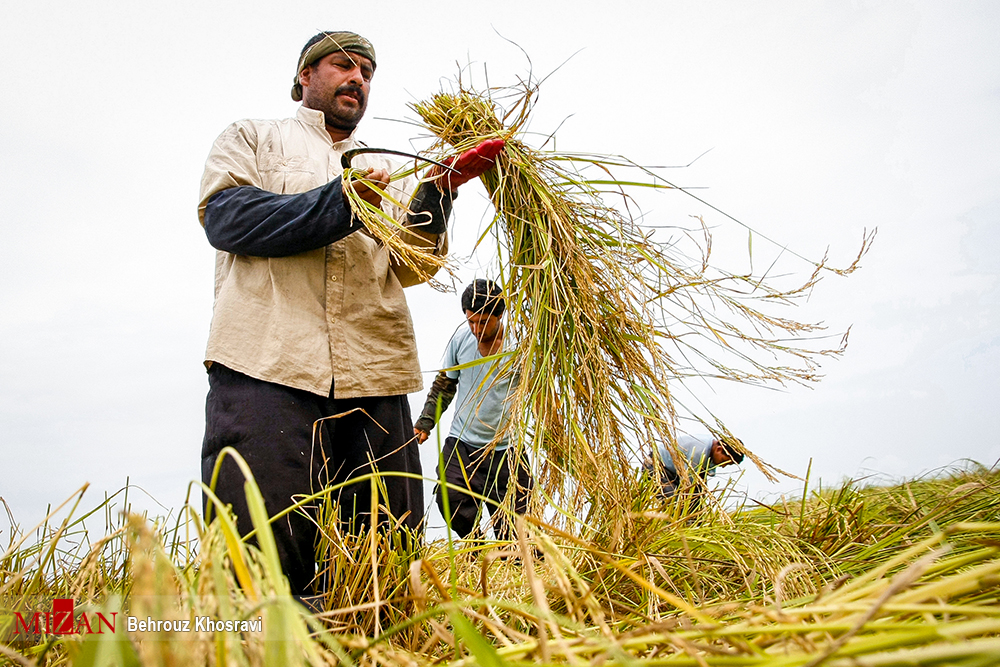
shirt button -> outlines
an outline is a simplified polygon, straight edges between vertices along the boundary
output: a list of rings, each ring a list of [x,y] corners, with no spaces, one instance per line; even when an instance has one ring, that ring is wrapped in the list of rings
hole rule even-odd
[[[336,282],[337,281],[337,277],[334,275],[330,277],[330,279],[332,282]]]

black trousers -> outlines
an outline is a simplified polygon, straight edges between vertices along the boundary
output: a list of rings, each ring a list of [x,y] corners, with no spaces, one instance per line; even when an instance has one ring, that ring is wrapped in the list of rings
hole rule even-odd
[[[206,403],[206,430],[202,453],[202,480],[209,485],[219,451],[228,445],[236,449],[248,463],[261,490],[269,517],[290,506],[299,498],[373,471],[372,460],[379,473],[405,472],[421,476],[421,467],[406,395],[339,400],[255,379],[216,363],[209,370],[210,387]],[[279,554],[293,594],[307,594],[316,573],[315,545],[317,536],[314,520],[316,503],[302,511],[295,511],[272,524]],[[386,493],[380,500],[405,527],[422,531],[424,503],[422,480],[388,475],[383,480]],[[253,529],[245,499],[243,474],[228,456],[222,465],[215,491],[221,502],[232,505],[241,535]],[[370,523],[371,485],[365,481],[347,486],[338,493],[342,521],[347,529],[364,530]],[[359,408],[337,419],[325,419],[314,427],[318,420]]]
[[[492,501],[485,503],[488,509],[496,538],[502,540],[509,540],[515,537],[514,530],[504,513],[498,506],[503,500],[511,484],[512,474],[516,484],[513,501],[513,511],[521,516],[526,513],[530,491],[533,485],[533,480],[526,462],[522,457],[513,463],[514,451],[510,448],[498,451],[474,447],[453,437],[447,437],[442,453],[445,464],[445,479],[449,484],[460,487],[443,489],[440,484],[436,487],[437,504],[443,516],[448,519],[444,504],[444,494],[446,490],[449,506],[451,528],[463,538],[472,533],[479,525],[481,500],[460,489],[467,489]]]
[[[674,495],[680,486],[680,479],[676,471],[664,466],[658,466],[651,462],[643,464],[643,471],[649,476],[655,478],[657,475],[657,467],[659,467],[659,478],[661,489],[661,494],[664,498],[668,498]]]

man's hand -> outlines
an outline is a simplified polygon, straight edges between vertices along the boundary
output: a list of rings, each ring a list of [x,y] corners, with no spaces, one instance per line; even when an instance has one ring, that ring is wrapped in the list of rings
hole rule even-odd
[[[448,171],[436,166],[432,167],[428,173],[428,178],[440,177],[435,181],[441,191],[454,191],[461,185],[482,175],[495,164],[495,159],[504,148],[505,142],[501,139],[491,139],[483,142],[474,148],[468,150],[459,155],[446,159],[442,162],[458,172]]]
[[[429,438],[429,433],[418,428],[414,427],[414,436],[416,437],[418,444],[422,444]]]
[[[369,168],[365,173],[364,177],[354,180],[352,185],[356,193],[366,202],[377,208],[380,207],[383,192],[389,182],[389,173],[383,169],[375,169]],[[347,186],[344,182],[342,186],[344,190],[346,200],[346,192]]]

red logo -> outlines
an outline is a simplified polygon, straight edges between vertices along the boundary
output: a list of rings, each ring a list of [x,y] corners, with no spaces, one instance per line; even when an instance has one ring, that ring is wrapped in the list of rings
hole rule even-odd
[[[51,611],[30,613],[27,617],[20,612],[15,612],[14,634],[45,634],[62,635],[105,634],[105,628],[114,633],[118,612],[110,612],[110,619],[103,613],[99,612],[75,614],[75,601],[71,599],[53,599]]]

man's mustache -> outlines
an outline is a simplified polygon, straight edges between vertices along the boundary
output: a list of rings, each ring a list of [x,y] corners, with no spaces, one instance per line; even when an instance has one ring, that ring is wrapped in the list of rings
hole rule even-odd
[[[344,84],[336,89],[336,95],[348,95],[353,97],[360,103],[364,103],[364,94],[361,87],[353,84]]]

